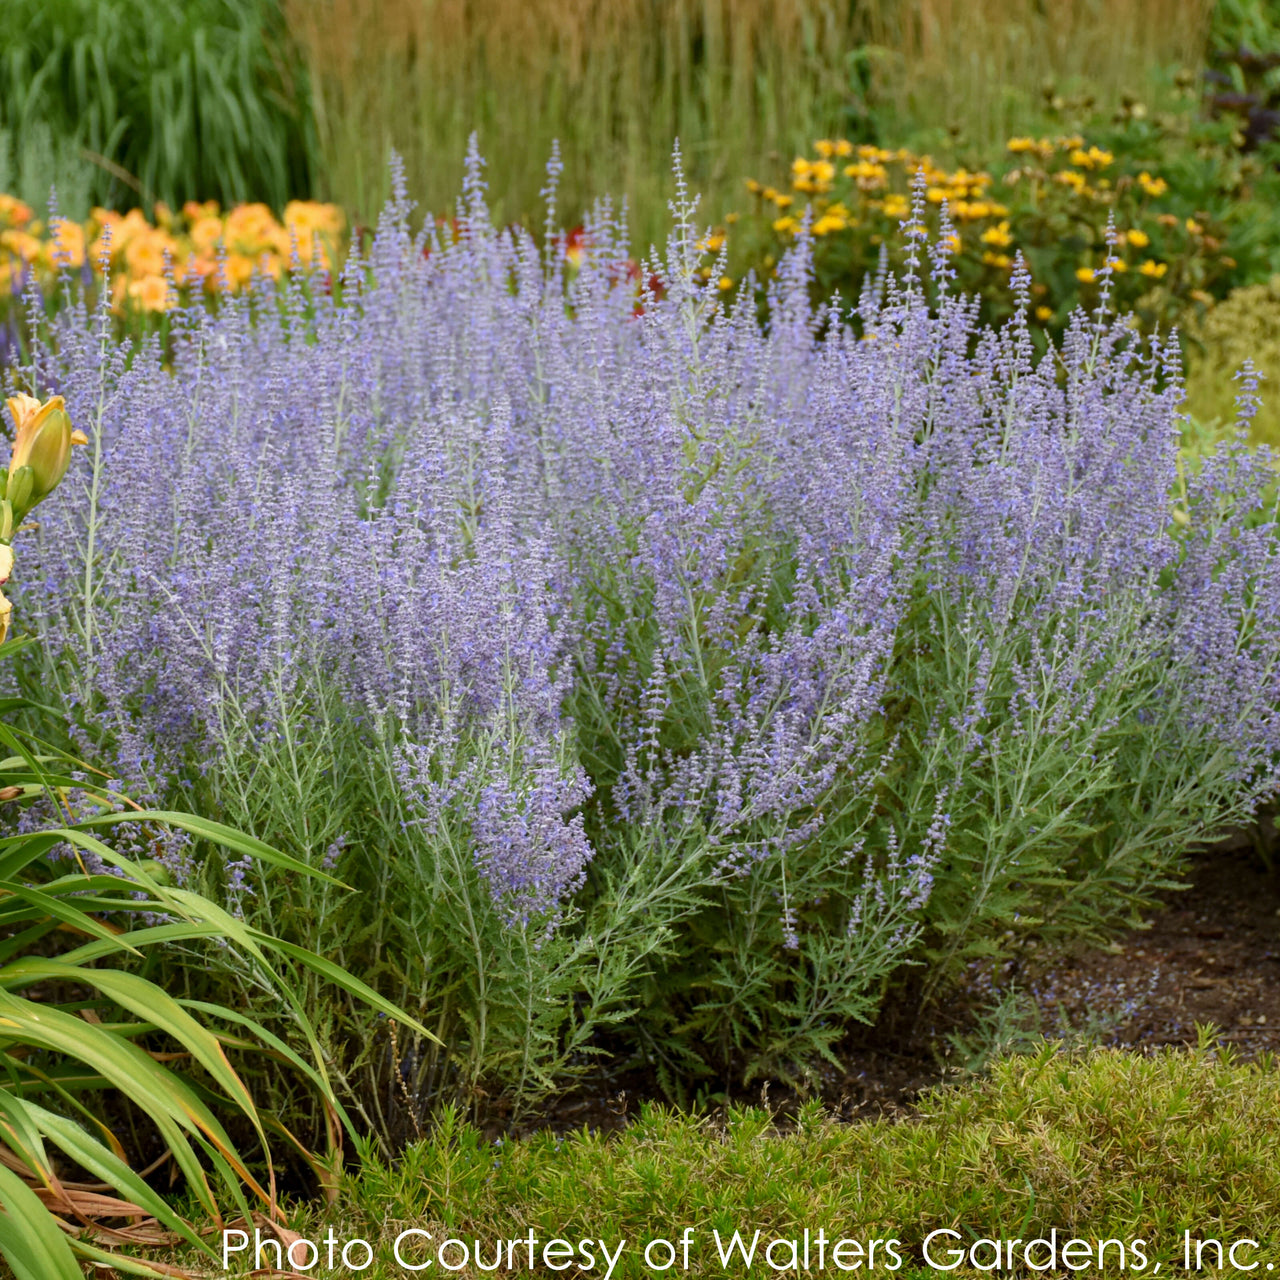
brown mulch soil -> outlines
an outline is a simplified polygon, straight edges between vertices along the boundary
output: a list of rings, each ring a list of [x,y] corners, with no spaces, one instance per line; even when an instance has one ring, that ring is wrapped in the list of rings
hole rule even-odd
[[[1085,953],[1057,967],[1052,998],[1078,1013],[1088,1005],[1103,1013],[1124,1014],[1103,1042],[1136,1049],[1197,1043],[1196,1025],[1211,1024],[1218,1029],[1217,1042],[1233,1045],[1240,1058],[1251,1061],[1264,1053],[1280,1051],[1280,865],[1271,871],[1249,842],[1243,841],[1196,857],[1186,890],[1165,894],[1166,909],[1152,915],[1147,929],[1130,933],[1108,949]]]
[[[1144,1051],[1198,1043],[1197,1027],[1214,1026],[1216,1042],[1229,1045],[1245,1061],[1280,1051],[1280,841],[1269,818],[1260,827],[1193,858],[1184,889],[1163,894],[1163,909],[1151,913],[1147,928],[1130,932],[1105,949],[1082,950],[1025,983],[1021,1017],[1024,1039],[1036,1034]],[[982,1045],[982,1007],[990,1004],[992,985],[989,975],[929,1019],[915,1022],[903,1009],[845,1047],[842,1071],[824,1072],[822,1098],[832,1112],[848,1119],[906,1113],[924,1089],[962,1076],[955,1064],[966,1058],[966,1046]],[[643,1099],[660,1096],[653,1081],[640,1072],[605,1075],[558,1098],[518,1129],[618,1129]],[[784,1118],[796,1097],[778,1087],[743,1096],[740,1101],[765,1101]]]

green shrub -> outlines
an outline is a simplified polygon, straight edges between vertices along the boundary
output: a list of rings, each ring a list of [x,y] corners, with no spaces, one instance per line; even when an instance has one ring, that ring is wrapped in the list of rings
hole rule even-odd
[[[1266,283],[1247,286],[1233,291],[1224,302],[1207,312],[1185,332],[1188,342],[1187,409],[1193,418],[1218,432],[1230,429],[1236,415],[1235,398],[1240,388],[1233,376],[1249,359],[1264,377],[1260,392],[1262,407],[1250,426],[1250,440],[1280,449],[1280,274]]]

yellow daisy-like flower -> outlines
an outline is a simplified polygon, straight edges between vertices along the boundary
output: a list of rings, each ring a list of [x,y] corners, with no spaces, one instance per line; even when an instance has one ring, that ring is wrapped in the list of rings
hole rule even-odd
[[[1103,150],[1094,145],[1086,151],[1081,147],[1076,147],[1070,152],[1069,159],[1071,164],[1080,168],[1093,169],[1101,169],[1110,165],[1114,158],[1112,153]]]
[[[789,215],[778,219],[773,222],[773,229],[780,234],[794,233],[799,227],[799,221],[794,217]]]
[[[1150,173],[1144,171],[1139,174],[1137,181],[1145,193],[1153,198],[1164,195],[1168,190],[1168,183],[1162,178],[1153,178]]]
[[[1004,219],[999,224],[984,231],[980,238],[983,243],[998,248],[1004,248],[1010,246],[1013,242],[1013,237],[1010,232],[1010,222]]]
[[[1138,229],[1130,229],[1125,234],[1125,238],[1128,244],[1134,247],[1141,248],[1149,246],[1150,242],[1150,237],[1144,232]]]
[[[734,284],[732,278],[726,275],[721,277],[718,282],[719,290],[723,292],[731,290]]]
[[[1043,323],[1049,321],[1053,315],[1053,309],[1044,305],[1040,305],[1035,310],[1035,318]]]
[[[1143,262],[1139,268],[1140,273],[1152,278],[1162,278],[1166,273],[1169,266],[1165,263],[1159,262],[1149,259]]]
[[[854,178],[861,189],[868,190],[883,186],[887,179],[887,172],[884,165],[865,160],[860,161],[844,166],[843,172],[846,177]]]
[[[1095,280],[1095,272],[1092,268],[1082,267],[1076,270],[1075,275],[1078,281],[1082,283],[1089,283]]]

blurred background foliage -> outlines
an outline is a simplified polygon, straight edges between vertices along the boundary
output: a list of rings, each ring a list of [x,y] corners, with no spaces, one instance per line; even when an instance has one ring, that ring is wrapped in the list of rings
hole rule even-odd
[[[640,233],[657,234],[664,224],[671,141],[680,136],[692,182],[716,213],[769,158],[787,159],[829,133],[879,145],[997,147],[1010,135],[1041,130],[1070,102],[1101,118],[1136,100],[1153,112],[1185,105],[1174,84],[1178,70],[1225,75],[1244,97],[1261,89],[1213,60],[1242,48],[1264,56],[1280,47],[1280,8],[1271,0],[909,0],[183,0],[8,0],[0,9],[0,125],[6,139],[11,194],[43,206],[51,166],[74,197],[120,208],[132,203],[260,200],[278,209],[292,198],[332,199],[357,217],[375,218],[387,193],[386,161],[393,146],[404,156],[412,194],[437,212],[448,208],[460,184],[466,140],[476,130],[505,218],[535,218],[553,137],[564,155],[563,208],[573,216],[604,190],[628,198]]]
[[[211,198],[226,202],[261,199],[278,207],[316,182],[316,146],[304,66],[276,0],[6,0],[0,8],[0,122],[10,166],[8,192],[39,208],[48,202],[50,169],[58,181],[63,211],[83,219],[88,202],[119,208]]]

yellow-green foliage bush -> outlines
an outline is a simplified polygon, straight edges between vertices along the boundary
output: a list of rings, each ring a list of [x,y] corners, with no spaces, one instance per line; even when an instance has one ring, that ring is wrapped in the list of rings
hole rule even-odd
[[[290,1222],[306,1236],[319,1239],[339,1212],[345,1232],[374,1240],[378,1259],[365,1280],[391,1280],[405,1273],[391,1262],[393,1238],[408,1226],[435,1236],[405,1239],[406,1255],[425,1262],[446,1237],[482,1243],[487,1258],[514,1221],[544,1240],[608,1234],[611,1250],[624,1238],[613,1280],[637,1280],[657,1274],[643,1263],[644,1243],[694,1227],[689,1264],[669,1274],[694,1277],[753,1277],[794,1274],[761,1262],[772,1241],[811,1235],[812,1261],[817,1262],[817,1233],[899,1239],[903,1277],[939,1277],[923,1263],[922,1243],[932,1231],[958,1230],[930,1247],[967,1249],[976,1237],[1084,1239],[1138,1241],[1164,1274],[1182,1266],[1184,1229],[1198,1238],[1253,1239],[1236,1255],[1264,1277],[1278,1255],[1280,1171],[1273,1155],[1280,1125],[1275,1070],[1241,1064],[1207,1050],[1149,1057],[1106,1051],[1068,1058],[1047,1044],[1039,1053],[998,1062],[988,1082],[927,1095],[910,1122],[836,1123],[813,1101],[800,1111],[789,1134],[778,1133],[766,1109],[731,1109],[720,1125],[648,1105],[623,1133],[612,1136],[584,1128],[562,1137],[550,1130],[497,1146],[448,1111],[430,1137],[408,1147],[393,1166],[366,1145],[363,1165],[345,1181],[339,1208],[317,1207]],[[757,1241],[756,1266],[722,1265],[711,1234],[737,1231]],[[953,1277],[990,1277],[990,1245],[972,1255],[985,1269],[963,1263]],[[806,1271],[812,1276],[867,1275],[834,1266],[828,1249],[825,1266]],[[1021,1244],[1014,1274],[1027,1275]],[[1217,1251],[1208,1245],[1201,1256],[1212,1265]],[[454,1244],[444,1256],[455,1262],[462,1249]],[[774,1245],[775,1261],[791,1251]]]
[[[1280,274],[1263,283],[1239,288],[1187,329],[1188,349],[1187,408],[1192,417],[1205,426],[1229,429],[1236,416],[1235,397],[1239,389],[1233,374],[1249,359],[1264,376],[1260,391],[1262,407],[1252,424],[1251,440],[1280,449]]]

